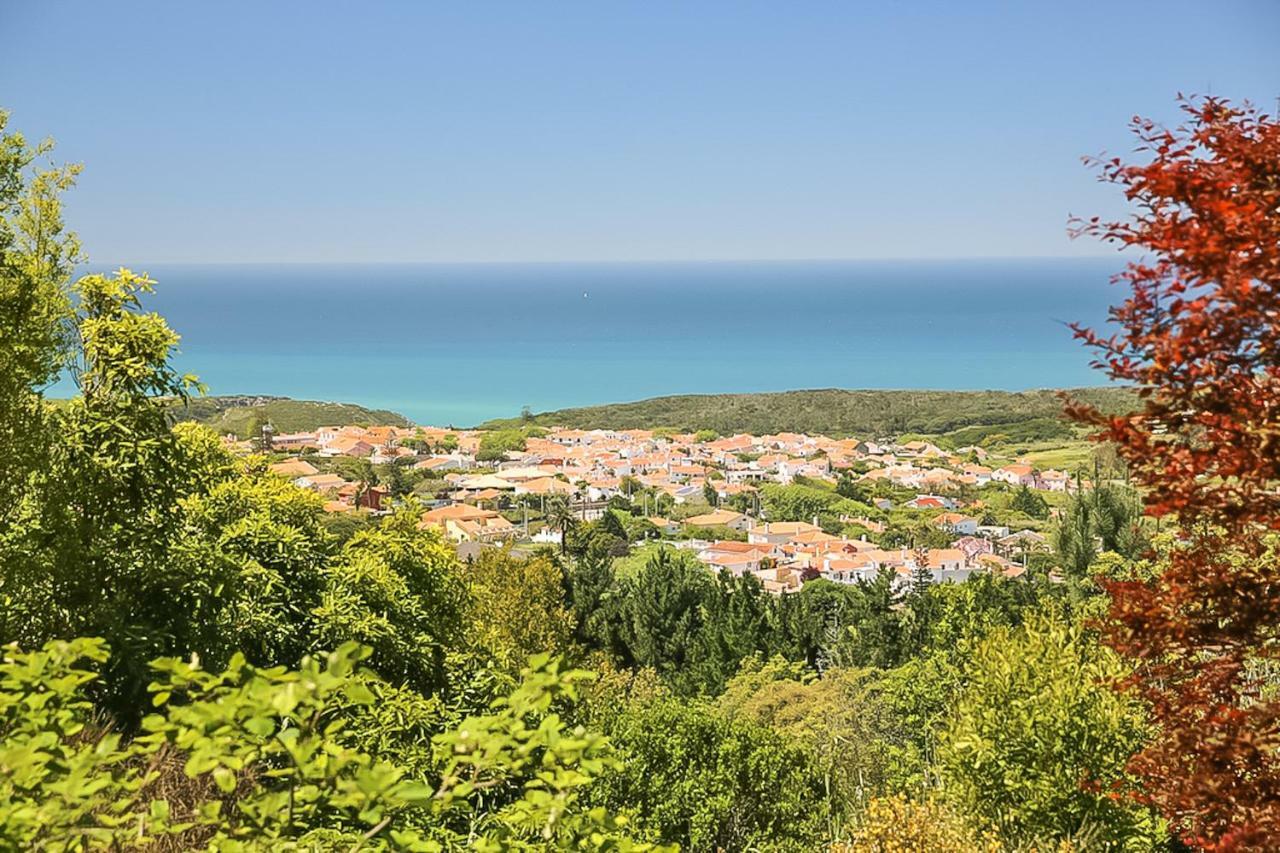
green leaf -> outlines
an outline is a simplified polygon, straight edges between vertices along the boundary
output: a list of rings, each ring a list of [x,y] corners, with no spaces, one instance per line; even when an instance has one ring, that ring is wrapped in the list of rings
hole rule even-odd
[[[346,695],[352,702],[362,705],[369,705],[375,702],[376,698],[372,692],[363,684],[359,682],[354,682],[346,686]]]
[[[230,793],[234,791],[236,787],[236,778],[234,773],[226,767],[219,767],[213,770],[213,779],[218,788],[225,793]]]
[[[401,785],[397,791],[398,797],[407,803],[420,803],[431,799],[435,794],[434,789],[427,785],[419,782],[409,782]]]
[[[273,732],[275,727],[273,722],[270,718],[264,717],[252,717],[244,724],[246,729],[251,733],[259,737],[267,737]]]

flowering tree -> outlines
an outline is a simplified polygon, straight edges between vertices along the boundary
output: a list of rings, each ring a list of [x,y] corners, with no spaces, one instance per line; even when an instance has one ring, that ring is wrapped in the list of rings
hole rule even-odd
[[[1183,101],[1186,123],[1174,130],[1140,118],[1132,123],[1145,162],[1095,161],[1103,180],[1120,186],[1136,211],[1126,222],[1076,221],[1074,230],[1143,254],[1116,278],[1130,288],[1127,299],[1111,311],[1115,334],[1076,326],[1074,334],[1097,352],[1096,367],[1139,390],[1141,411],[1112,418],[1081,404],[1068,407],[1073,416],[1101,427],[1098,437],[1115,443],[1146,495],[1146,513],[1176,519],[1179,539],[1152,577],[1112,581],[1108,642],[1139,662],[1132,682],[1151,704],[1158,727],[1154,739],[1130,764],[1146,782],[1146,794],[1190,844],[1216,850],[1268,847],[1280,843],[1280,705],[1275,676],[1280,645],[1280,566],[1275,532],[1280,524],[1280,122],[1250,107],[1206,97]]]

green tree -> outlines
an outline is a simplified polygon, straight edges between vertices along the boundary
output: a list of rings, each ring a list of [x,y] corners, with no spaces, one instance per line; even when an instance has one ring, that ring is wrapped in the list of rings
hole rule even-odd
[[[546,512],[546,522],[551,529],[559,532],[561,555],[567,554],[569,536],[578,523],[578,519],[568,500],[564,496],[556,495],[547,501]]]
[[[1049,511],[1048,505],[1044,498],[1023,483],[1015,492],[1011,502],[1011,508],[1036,519],[1044,519],[1048,517]]]
[[[312,648],[316,630],[314,615],[327,584],[327,564],[330,557],[329,539],[322,522],[322,497],[269,474],[261,457],[237,466],[206,429],[191,425],[188,440],[214,443],[208,452],[217,455],[207,468],[231,472],[183,500],[175,541],[167,556],[174,578],[174,591],[183,591],[174,615],[191,629],[174,633],[174,653],[185,655],[195,652],[210,667],[223,666],[235,652],[242,652],[251,663],[262,666],[294,664]]]
[[[1134,701],[1114,691],[1113,684],[1127,674],[1118,657],[1079,628],[1053,616],[1036,616],[1017,629],[996,628],[977,646],[964,672],[964,685],[942,731],[939,758],[946,796],[962,810],[992,825],[1008,845],[1072,838],[1089,839],[1098,846],[1152,849],[1165,835],[1152,813],[1126,800],[1131,784],[1125,773],[1126,762],[1144,740],[1144,716]]]
[[[744,719],[729,720],[703,704],[676,699],[663,699],[627,708],[608,733],[623,757],[621,766],[603,779],[595,797],[612,810],[629,809],[640,826],[655,833],[661,840],[691,851],[742,850],[755,849],[809,851],[822,847],[826,825],[826,804],[820,768],[816,767],[807,751],[767,728]]]
[[[622,585],[619,605],[620,631],[629,662],[642,667],[652,667],[665,677],[690,679],[690,669],[700,656],[701,633],[706,617],[706,604],[714,593],[714,581],[710,573],[687,552],[675,552],[663,547],[655,553],[637,575]]]
[[[1146,541],[1141,529],[1142,506],[1140,497],[1130,487],[1114,484],[1103,484],[1073,496],[1064,513],[1055,534],[1054,545],[1063,567],[1076,577],[1084,577],[1098,553],[1111,551],[1125,557],[1136,557],[1145,547]]]
[[[833,820],[829,835],[837,838],[870,796],[885,792],[892,767],[889,756],[891,732],[895,723],[877,692],[873,671],[860,669],[831,669],[818,677],[802,666],[775,658],[766,662],[759,658],[749,658],[715,703],[722,713],[761,724],[808,748],[822,774],[825,797],[829,801]]]
[[[622,519],[626,532],[628,541],[635,542],[659,538],[659,532],[656,526],[648,518],[628,515]]]
[[[716,576],[714,586],[704,605],[706,616],[701,632],[698,666],[689,668],[698,679],[698,691],[711,695],[720,694],[728,680],[737,672],[744,659],[754,655],[766,653],[772,645],[773,597],[766,592],[757,577],[750,573],[737,577],[725,570]]]
[[[7,130],[9,114],[0,109],[0,531],[11,529],[25,509],[25,500],[33,486],[31,479],[48,466],[49,445],[55,433],[48,424],[49,414],[41,393],[69,364],[74,345],[73,312],[68,286],[75,264],[82,260],[76,235],[64,229],[60,195],[74,184],[79,166],[41,168],[36,164],[53,150],[51,141],[32,146],[21,133]]]
[[[531,661],[518,686],[491,710],[437,736],[430,782],[410,778],[405,768],[349,745],[351,727],[376,699],[377,679],[357,666],[369,651],[350,643],[324,656],[305,658],[297,669],[257,668],[235,655],[224,672],[209,672],[194,663],[171,658],[155,661],[151,714],[144,718],[141,735],[129,741],[97,727],[96,709],[86,696],[108,654],[102,640],[51,641],[34,653],[5,647],[0,663],[0,846],[9,849],[134,849],[154,846],[254,850],[390,847],[397,849],[570,849],[645,850],[624,835],[625,820],[582,804],[582,795],[602,773],[618,767],[610,746],[601,735],[569,728],[551,708],[571,706],[587,673],[566,670],[545,655]]]
[[[454,552],[434,531],[418,529],[418,513],[409,506],[384,519],[380,525],[357,533],[344,546],[337,558],[324,568],[324,589],[314,613],[315,635],[311,642],[315,648],[331,648],[347,642],[357,642],[372,649],[368,664],[391,683],[404,684],[426,695],[449,688],[447,664],[449,652],[465,647],[464,633],[467,593]]]
[[[836,487],[836,493],[842,497],[866,503],[869,497],[869,492],[857,479],[847,472],[841,472],[838,477]]]
[[[568,597],[575,624],[575,636],[582,645],[619,653],[618,621],[612,611],[616,604],[616,581],[611,556],[598,549],[589,549],[586,553],[572,561],[568,574]]]
[[[566,596],[561,568],[546,553],[522,559],[506,550],[487,549],[467,566],[466,578],[470,591],[470,605],[466,632],[469,639],[483,647],[502,670],[514,677],[531,655],[548,652],[561,657],[571,651],[574,620],[565,603]]]
[[[834,666],[858,666],[868,664],[873,649],[880,658],[896,660],[898,640],[894,607],[897,601],[887,573],[882,573],[883,579],[871,584],[839,584],[820,578],[806,582],[798,593],[783,596],[775,603],[769,652],[819,668]]]
[[[204,611],[205,600],[190,600],[191,587],[173,573],[167,556],[180,518],[180,501],[207,485],[207,473],[190,468],[204,457],[184,451],[179,435],[171,431],[165,398],[184,398],[195,385],[193,377],[178,375],[167,362],[178,338],[158,315],[141,312],[139,296],[151,290],[152,281],[123,269],[113,276],[89,275],[76,282],[75,349],[70,353],[81,394],[49,414],[48,426],[55,435],[40,471],[28,474],[26,494],[0,536],[0,574],[8,603],[4,635],[30,643],[85,634],[106,637],[117,648],[106,682],[121,708],[137,703],[147,659],[176,649],[193,618],[188,608]]]
[[[412,462],[411,457],[380,465],[377,471],[377,477],[379,484],[385,487],[391,495],[397,498],[403,497],[411,493],[413,489],[414,482],[406,470],[406,466]]]
[[[886,762],[884,777],[885,789],[892,793],[933,794],[939,786],[937,759],[939,733],[954,712],[955,698],[961,684],[961,670],[968,649],[962,648],[935,651],[907,660],[898,666],[875,674],[872,694],[883,711],[880,745]]]
[[[764,484],[761,489],[762,502],[770,520],[779,521],[811,521],[814,517],[822,515],[832,506],[841,500],[841,496],[831,490],[801,485],[782,486],[777,484]]]
[[[608,507],[598,522],[599,530],[624,541],[628,541],[628,531],[622,518],[628,514]]]
[[[898,664],[904,657],[905,644],[901,594],[895,589],[893,572],[881,571],[872,581],[842,589],[835,599],[836,608],[829,608],[823,636],[817,655],[817,662],[825,666],[873,666],[885,668]]]
[[[519,430],[492,430],[482,434],[476,456],[477,461],[502,461],[508,452],[524,450],[526,443],[525,433]]]
[[[1014,627],[1020,625],[1025,614],[1031,612],[1055,589],[1049,586],[982,572],[964,583],[931,584],[927,590],[928,606],[931,610],[928,631],[919,636],[920,642],[913,654],[924,654],[934,651],[955,649],[963,643],[983,637],[989,631],[999,626]],[[909,600],[906,608],[912,608]]]

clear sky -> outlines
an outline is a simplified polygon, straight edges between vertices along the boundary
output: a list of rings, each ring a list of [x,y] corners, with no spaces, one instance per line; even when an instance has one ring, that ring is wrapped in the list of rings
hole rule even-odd
[[[12,110],[12,127],[58,138],[61,156],[87,167],[71,202],[71,217],[93,259],[102,262],[231,261],[597,260],[1022,256],[1098,253],[1098,245],[1069,242],[1063,228],[1068,213],[1116,212],[1119,201],[1078,163],[1081,154],[1130,149],[1124,125],[1135,112],[1170,119],[1179,90],[1250,98],[1272,109],[1280,92],[1280,1],[1052,2],[600,2],[79,2],[0,0],[0,105]]]

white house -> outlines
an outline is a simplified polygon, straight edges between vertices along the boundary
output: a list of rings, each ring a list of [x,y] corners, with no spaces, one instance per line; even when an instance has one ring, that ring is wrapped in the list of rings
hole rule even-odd
[[[1047,470],[1040,473],[1036,479],[1036,488],[1049,491],[1058,492],[1064,492],[1068,491],[1071,481],[1070,475],[1065,472],[1057,470]]]
[[[1035,485],[1035,478],[1032,466],[1025,464],[1011,464],[992,471],[992,479],[1016,486],[1025,485],[1031,487]]]
[[[948,532],[959,535],[972,535],[976,533],[979,525],[978,519],[952,512],[946,512],[934,518],[934,523],[942,529]]]

